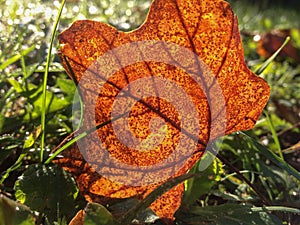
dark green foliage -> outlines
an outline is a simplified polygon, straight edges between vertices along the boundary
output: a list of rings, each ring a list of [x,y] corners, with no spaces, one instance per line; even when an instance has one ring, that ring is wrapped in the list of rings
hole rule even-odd
[[[256,210],[254,206],[242,204],[222,204],[224,205],[212,206],[208,206],[203,208],[199,207],[195,207],[190,210],[184,214],[178,215],[177,219],[179,225],[186,225],[190,224],[201,225],[251,225],[255,224],[259,225],[261,224],[276,225],[280,225],[283,223],[278,218],[274,216],[269,214],[268,210],[261,208],[263,209]]]
[[[30,209],[41,213],[45,215],[47,221],[51,224],[64,216],[69,220],[76,214],[76,203],[75,201],[79,190],[76,188],[74,179],[61,168],[55,165],[49,165],[35,164],[29,166],[16,182],[14,186],[16,199],[22,203],[30,207]]]

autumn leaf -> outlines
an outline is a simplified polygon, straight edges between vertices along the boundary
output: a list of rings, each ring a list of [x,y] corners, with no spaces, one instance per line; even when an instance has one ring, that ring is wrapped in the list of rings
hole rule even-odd
[[[107,24],[88,20],[78,21],[59,35],[61,57],[64,66],[70,76],[78,85],[85,107],[83,125],[80,131],[93,130],[97,125],[98,129],[79,141],[76,146],[64,153],[65,158],[55,161],[74,174],[81,191],[88,201],[105,203],[114,198],[136,197],[142,199],[164,181],[187,172],[201,157],[209,144],[222,135],[241,130],[252,129],[269,97],[269,88],[266,82],[251,72],[245,64],[237,20],[227,2],[219,0],[214,1],[206,0],[154,0],[152,4],[146,21],[140,28],[128,33],[122,32]],[[161,218],[171,221],[180,204],[183,191],[183,183],[168,191],[149,206]]]

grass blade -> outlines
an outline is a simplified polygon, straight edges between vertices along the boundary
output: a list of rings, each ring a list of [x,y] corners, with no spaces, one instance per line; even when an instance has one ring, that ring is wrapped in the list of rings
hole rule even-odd
[[[282,206],[268,206],[264,207],[252,207],[251,210],[254,211],[261,211],[265,210],[270,211],[276,211],[290,213],[299,214],[300,216],[300,209],[288,207]]]
[[[56,147],[53,154],[45,161],[45,165],[46,164],[50,163],[53,159],[66,149],[70,147],[72,145],[77,141],[85,137],[98,129],[123,117],[127,114],[129,113],[127,112],[124,113],[112,119],[100,124],[95,127],[89,129],[78,134],[77,133],[76,131],[69,135],[60,145]]]
[[[254,72],[255,74],[260,75],[268,66],[277,56],[280,52],[286,45],[290,40],[290,37],[287,37],[284,42],[278,50],[269,58],[255,71]]]
[[[273,139],[278,150],[279,155],[282,160],[284,160],[283,154],[282,151],[278,137],[278,136],[275,129],[273,122],[267,111],[264,112],[264,113],[267,119],[267,121],[269,125],[271,133],[272,133]]]
[[[242,134],[252,142],[255,147],[259,150],[262,155],[263,155],[271,161],[276,165],[282,169],[286,171],[300,181],[300,173],[294,168],[287,163],[274,153],[251,137],[245,132],[241,132],[241,134]]]
[[[21,57],[24,57],[25,56],[35,49],[36,47],[37,46],[33,45],[32,46],[28,48],[20,53],[13,56],[1,64],[0,65],[0,70],[3,70],[4,69],[8,66],[12,64],[21,59]]]
[[[49,49],[47,56],[46,63],[45,71],[43,79],[43,92],[42,103],[41,122],[41,142],[40,157],[40,161],[43,162],[44,153],[45,137],[45,129],[46,109],[46,97],[47,82],[50,64],[51,58],[51,54],[55,36],[58,24],[59,23],[62,12],[65,2],[65,0],[63,0],[60,6],[57,17],[55,21],[51,37]]]

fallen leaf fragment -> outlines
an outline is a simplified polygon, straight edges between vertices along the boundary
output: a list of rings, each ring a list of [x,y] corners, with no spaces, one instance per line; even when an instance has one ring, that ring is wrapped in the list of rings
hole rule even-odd
[[[83,225],[84,223],[84,210],[80,210],[72,219],[69,223],[69,225]]]
[[[197,110],[199,131],[197,147],[179,170],[174,172],[173,177],[185,173],[201,158],[209,141],[223,134],[219,131],[223,129],[226,134],[236,131],[251,129],[254,125],[267,101],[269,96],[269,88],[266,82],[251,72],[247,67],[244,61],[243,50],[236,18],[227,2],[220,0],[213,1],[207,0],[153,0],[146,22],[141,27],[131,32],[125,33],[117,30],[113,27],[102,23],[88,20],[77,21],[68,29],[59,35],[61,57],[64,66],[68,73],[77,83],[81,82],[87,71],[98,59],[111,50],[127,44],[132,44],[132,52],[123,53],[122,58],[116,56],[112,58],[118,67],[126,59],[138,54],[143,59],[149,57],[149,51],[143,51],[139,44],[133,44],[141,41],[158,41],[175,44],[189,50],[198,56],[207,67],[199,67],[205,74],[208,67],[215,81],[208,83],[207,90],[216,82],[221,89],[220,93],[210,96],[216,102],[223,97],[226,103],[223,108],[216,103],[214,111],[210,107],[207,93],[196,85],[187,72],[169,64],[152,61],[142,61],[129,65],[117,71],[107,80],[97,98],[95,109],[95,119],[94,124],[101,124],[110,121],[114,102],[123,90],[123,97],[135,98],[130,85],[140,79],[149,77],[156,81],[160,77],[176,83],[189,97]],[[156,140],[148,122],[155,117],[165,122],[167,131],[161,126],[156,132],[166,132],[164,138],[159,146],[149,151],[138,151],[123,144],[118,140],[111,123],[99,128],[96,133],[111,155],[123,163],[135,166],[151,166],[169,157],[180,140],[181,135],[187,135],[181,130],[182,118],[173,106],[156,95],[137,102],[131,109],[128,119],[132,132],[137,138],[149,141],[144,143],[146,147]],[[96,142],[86,143],[85,160],[76,146],[64,153],[65,157],[56,161],[75,175],[80,190],[88,201],[104,203],[114,198],[136,197],[142,199],[158,186],[160,182],[142,186],[126,185],[112,181],[96,172],[98,163],[106,162],[107,158],[101,156],[102,152],[98,151],[99,147]],[[160,218],[164,218],[169,224],[174,219],[173,215],[180,205],[183,188],[183,183],[169,191],[152,203],[151,208]],[[169,48],[154,52],[152,56],[165,56],[168,60],[175,55],[172,63],[183,67],[182,63],[190,60],[187,65],[192,65],[194,59],[180,58],[180,54],[173,53]],[[92,90],[98,91],[96,81],[92,79],[85,82],[80,91],[86,103],[93,98]],[[226,124],[220,123],[220,127],[211,127],[214,121],[218,121],[220,116],[226,109]],[[154,89],[159,88],[154,81],[148,86]],[[112,174],[117,175],[117,171],[112,168],[107,168]],[[127,180],[136,179],[131,176],[127,176]],[[185,100],[178,96],[178,102]],[[201,81],[201,73],[197,76]],[[124,90],[127,85],[128,89]]]

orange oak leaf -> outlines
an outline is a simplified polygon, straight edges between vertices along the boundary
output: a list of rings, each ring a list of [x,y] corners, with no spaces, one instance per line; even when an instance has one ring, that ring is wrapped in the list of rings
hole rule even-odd
[[[164,181],[187,172],[201,157],[210,143],[218,137],[235,131],[252,129],[269,97],[269,88],[266,82],[251,72],[245,64],[237,21],[228,3],[221,0],[153,0],[146,22],[140,28],[128,33],[122,32],[109,25],[89,20],[77,21],[68,29],[59,35],[61,57],[65,69],[78,85],[85,107],[83,124],[81,131],[91,130],[90,134],[78,142],[76,146],[64,153],[65,157],[56,161],[75,176],[81,192],[90,201],[105,203],[114,198],[136,197],[142,199]],[[169,191],[153,202],[150,207],[157,215],[167,221],[172,221],[174,213],[180,205],[184,184],[180,184]]]

